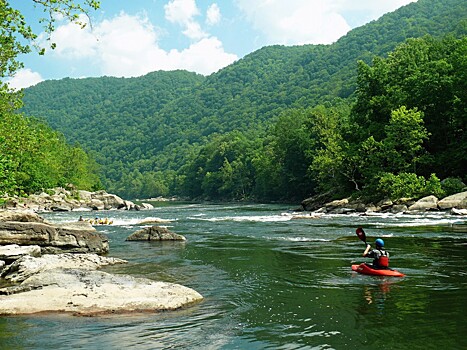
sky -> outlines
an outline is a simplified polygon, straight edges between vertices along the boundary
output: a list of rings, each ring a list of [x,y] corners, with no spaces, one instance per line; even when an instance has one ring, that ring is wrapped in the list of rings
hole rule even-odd
[[[141,76],[153,71],[183,69],[207,76],[229,65],[248,54],[265,46],[278,44],[283,45],[331,44],[352,29],[363,25],[416,0],[101,0],[101,8],[90,13],[90,23],[84,29],[57,18],[56,29],[49,40],[57,45],[55,50],[49,49],[42,57],[35,52],[19,57],[26,66],[8,80],[11,87],[18,89],[28,87],[44,80],[106,76],[125,77]],[[41,10],[34,7],[32,0],[9,0],[10,5],[23,13],[27,21],[38,35],[39,45],[46,45],[46,36],[38,23],[43,14]],[[83,21],[88,21],[87,17],[83,17]]]

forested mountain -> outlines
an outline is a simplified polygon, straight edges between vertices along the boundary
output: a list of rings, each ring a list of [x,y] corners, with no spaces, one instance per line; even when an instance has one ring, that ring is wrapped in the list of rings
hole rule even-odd
[[[318,183],[323,180],[320,165],[313,161],[323,155],[311,151],[320,149],[319,132],[314,124],[320,115],[329,122],[338,117],[337,124],[343,125],[345,120],[358,120],[359,109],[350,105],[363,94],[354,94],[358,85],[361,89],[370,82],[364,79],[364,69],[357,75],[357,60],[370,65],[375,56],[385,57],[407,39],[425,36],[440,37],[450,34],[462,38],[466,33],[467,7],[464,0],[419,0],[349,33],[332,45],[278,46],[266,47],[207,77],[185,72],[155,72],[139,78],[110,78],[68,79],[44,82],[25,90],[23,113],[44,119],[54,128],[64,133],[69,141],[78,143],[93,153],[103,169],[103,182],[107,189],[126,197],[146,197],[171,194],[182,194],[194,197],[225,199],[252,197],[263,199],[298,199],[331,186]],[[327,110],[308,110],[323,103]],[[344,138],[345,130],[334,131]],[[444,176],[458,175],[454,170]],[[350,182],[364,181],[362,176]],[[410,108],[419,106],[414,102]],[[426,164],[425,173],[430,173]]]

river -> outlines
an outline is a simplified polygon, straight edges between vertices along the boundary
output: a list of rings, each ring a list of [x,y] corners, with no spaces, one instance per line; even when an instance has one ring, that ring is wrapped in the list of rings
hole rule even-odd
[[[128,260],[129,264],[107,267],[104,271],[178,283],[193,288],[204,296],[204,301],[192,307],[172,312],[84,317],[51,314],[9,317],[0,317],[0,349],[287,349],[467,349],[467,232],[455,228],[466,219],[445,214],[360,216],[356,215],[328,215],[315,219],[292,219],[286,205],[202,204],[161,203],[149,211],[103,211],[96,214],[113,220],[113,224],[96,228],[110,237],[110,256]],[[384,278],[360,275],[350,270],[351,264],[366,261],[361,255],[365,247],[355,234],[357,226],[363,226],[371,242],[382,236],[391,255],[391,266],[405,273],[404,278]],[[167,225],[171,231],[186,236],[187,242],[125,242],[126,237],[141,227],[136,224],[147,216],[173,220]],[[75,221],[81,215],[91,219],[97,212],[43,213],[46,219],[53,222]]]

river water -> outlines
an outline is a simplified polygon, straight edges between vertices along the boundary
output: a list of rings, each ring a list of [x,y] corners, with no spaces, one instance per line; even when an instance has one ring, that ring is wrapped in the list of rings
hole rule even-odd
[[[126,259],[130,263],[107,268],[103,271],[178,283],[195,289],[205,297],[204,301],[192,307],[172,312],[84,317],[65,315],[44,315],[0,317],[0,349],[280,349],[467,349],[467,234],[465,230],[465,219],[444,214],[360,216],[329,215],[314,219],[292,219],[285,205],[189,204],[162,204],[149,211],[116,211],[98,212],[98,216],[113,219],[113,225],[97,227],[110,239],[110,256]],[[364,261],[361,255],[365,247],[354,232],[357,226],[363,226],[370,241],[382,236],[391,255],[391,266],[407,274],[405,278],[384,278],[360,275],[351,271],[350,264]],[[126,237],[140,228],[137,223],[148,216],[173,220],[166,225],[174,232],[186,236],[187,242],[125,242]],[[97,212],[43,214],[47,220],[54,222],[76,221],[80,214],[91,219]]]

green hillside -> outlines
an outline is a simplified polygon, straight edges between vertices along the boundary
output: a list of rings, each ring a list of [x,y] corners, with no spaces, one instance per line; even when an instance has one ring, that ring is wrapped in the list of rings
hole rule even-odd
[[[310,152],[305,152],[304,147],[313,147],[314,140],[294,144],[301,136],[291,132],[300,126],[300,119],[307,125],[305,109],[319,105],[334,106],[342,119],[356,95],[358,59],[370,64],[375,56],[384,57],[407,39],[427,35],[442,37],[449,33],[459,37],[465,35],[467,8],[463,0],[420,0],[352,31],[332,45],[278,46],[266,47],[207,77],[181,71],[173,72],[155,72],[139,78],[112,78],[66,79],[58,81],[47,81],[25,90],[23,113],[45,119],[53,128],[63,133],[70,142],[77,143],[94,154],[103,171],[103,183],[108,190],[126,197],[149,197],[158,195],[181,194],[198,197],[231,199],[249,197],[273,199],[299,198],[316,193],[319,184],[309,175]],[[273,164],[279,153],[284,161]],[[290,133],[290,143],[283,140],[286,133]]]

